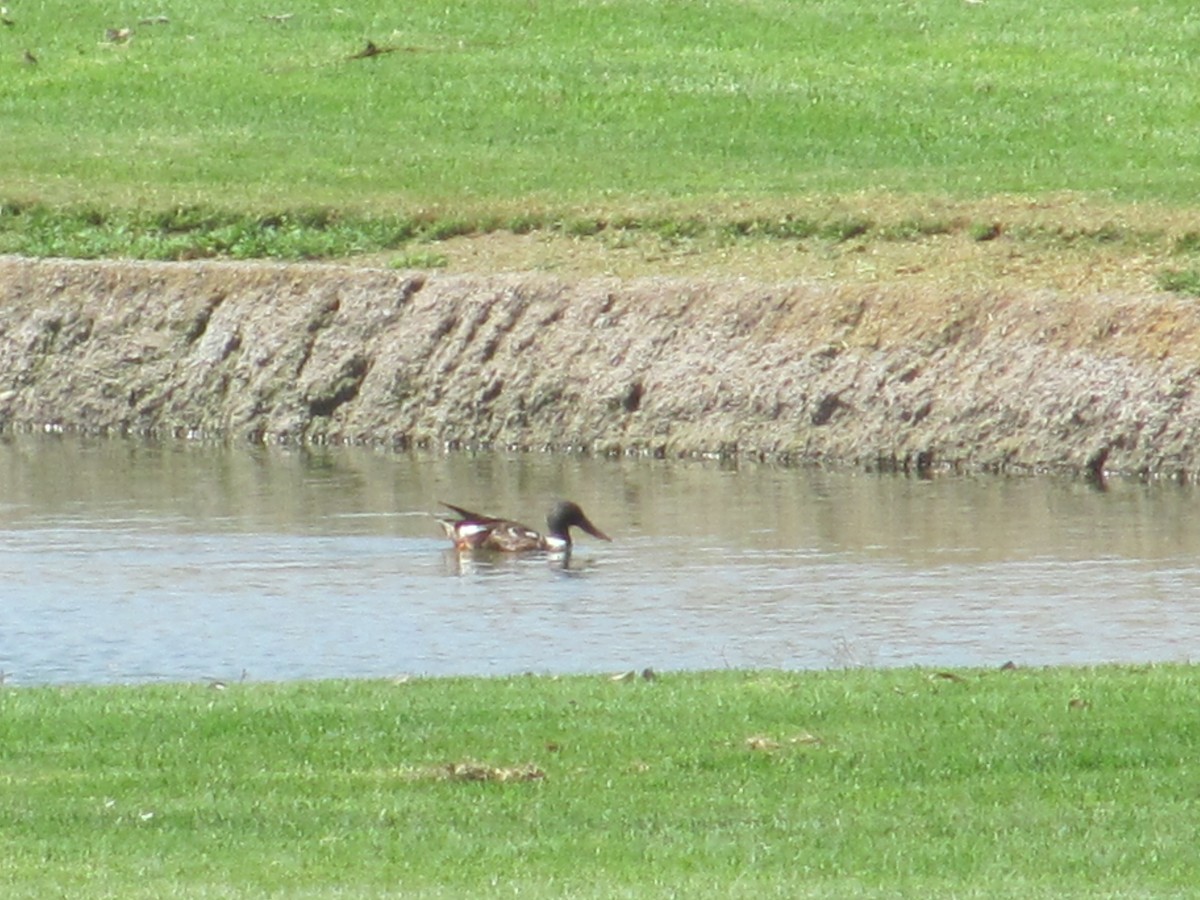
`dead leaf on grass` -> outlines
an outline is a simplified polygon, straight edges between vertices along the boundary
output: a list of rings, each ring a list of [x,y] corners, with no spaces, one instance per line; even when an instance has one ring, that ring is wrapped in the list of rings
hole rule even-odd
[[[823,743],[822,739],[809,732],[799,732],[781,741],[766,735],[753,735],[745,739],[744,745],[747,749],[755,751],[771,751],[780,749],[784,744],[794,746],[816,746]]]
[[[945,680],[957,683],[966,683],[966,679],[952,672],[945,671],[941,671],[932,674],[930,677],[931,680]]]
[[[1073,697],[1068,703],[1068,708],[1072,710],[1085,710],[1091,707],[1090,701],[1077,697]]]
[[[545,779],[545,772],[531,763],[510,767],[504,767],[472,762],[453,762],[446,764],[443,768],[444,777],[449,780],[460,781],[523,782]]]
[[[745,745],[749,750],[768,751],[778,749],[780,745],[779,742],[769,737],[760,735],[756,735],[746,738]]]
[[[822,744],[823,740],[819,737],[808,732],[801,732],[788,738],[788,743],[793,744],[816,746]]]

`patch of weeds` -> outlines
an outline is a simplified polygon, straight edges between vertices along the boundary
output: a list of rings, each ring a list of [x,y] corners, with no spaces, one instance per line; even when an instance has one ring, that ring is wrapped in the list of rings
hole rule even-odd
[[[477,223],[466,219],[454,218],[438,219],[425,223],[421,228],[419,234],[421,239],[431,242],[438,242],[475,233],[479,230]]]
[[[494,214],[486,215],[479,219],[474,224],[474,233],[481,234],[491,234],[506,230],[506,224],[505,220],[502,216]]]
[[[509,218],[505,223],[505,228],[514,235],[526,235],[541,229],[546,226],[544,217],[533,214],[519,214]]]
[[[1134,231],[1114,223],[1105,223],[1096,227],[1082,228],[1046,227],[1034,227],[1027,230],[1029,238],[1052,244],[1071,246],[1092,244],[1097,245],[1152,243],[1155,237],[1154,231]]]
[[[241,259],[323,259],[400,247],[412,240],[419,228],[413,220],[402,217],[367,218],[345,217],[335,210],[318,208],[237,213],[201,206],[184,206],[148,211],[103,212],[90,208],[50,210],[40,206],[6,206],[0,221],[4,251],[34,256],[105,257],[174,260],[227,257]]]
[[[608,229],[611,231],[639,231],[643,229],[644,225],[640,218],[635,215],[629,214],[621,214],[610,219],[608,223]]]
[[[1098,244],[1110,244],[1119,242],[1127,238],[1127,230],[1120,226],[1112,223],[1106,223],[1097,228],[1085,230],[1082,234],[1086,239]]]
[[[19,217],[36,206],[33,204],[10,198],[5,199],[0,199],[0,220]]]
[[[1118,243],[1127,237],[1125,230],[1113,223],[1106,223],[1100,226],[1093,228],[1059,229],[1054,232],[1053,236],[1058,242],[1069,245],[1081,243],[1108,244]]]
[[[289,224],[289,218],[286,213],[269,213],[259,216],[254,224],[260,229],[265,230],[274,231],[286,229]]]
[[[726,235],[737,238],[744,237],[761,237],[796,240],[811,237],[820,231],[818,224],[810,220],[787,215],[780,218],[757,218],[737,220],[729,223],[722,229]]]
[[[1184,255],[1200,253],[1200,232],[1194,231],[1188,231],[1174,240],[1172,247],[1172,252],[1177,255]]]
[[[90,208],[82,211],[79,217],[82,224],[90,228],[99,228],[104,226],[108,220],[106,213],[98,209]]]
[[[382,239],[382,245],[389,250],[400,247],[416,237],[419,232],[419,227],[415,221],[403,218],[389,222],[385,228],[385,235]]]
[[[578,218],[564,222],[561,227],[565,234],[572,237],[594,237],[606,228],[606,224],[603,220],[592,218]]]
[[[864,235],[872,228],[872,224],[868,219],[852,217],[829,222],[822,226],[819,233],[822,238],[835,242],[844,242]]]
[[[673,218],[658,220],[647,224],[647,228],[667,241],[695,239],[703,235],[707,229],[705,222],[698,218],[688,218],[678,219]]]
[[[147,224],[152,228],[164,234],[187,233],[202,230],[209,230],[218,226],[219,218],[213,211],[197,206],[187,206],[151,213]]]
[[[336,210],[324,207],[314,207],[310,208],[297,210],[289,214],[289,218],[302,227],[318,230],[328,230],[339,225],[342,218]]]
[[[1187,270],[1167,270],[1158,274],[1156,281],[1157,285],[1160,290],[1192,296],[1200,296],[1200,271],[1193,269]]]
[[[615,229],[610,225],[598,238],[606,248],[617,250],[629,249],[639,246],[642,236],[640,232],[635,229]]]
[[[907,219],[890,225],[882,227],[878,230],[879,237],[884,240],[900,242],[907,241],[914,241],[929,237],[948,234],[953,230],[950,224],[941,220]]]
[[[977,222],[971,224],[968,230],[968,234],[973,241],[980,242],[985,242],[993,240],[999,237],[1003,232],[1002,226],[996,222]]]
[[[388,264],[391,269],[440,269],[448,266],[449,260],[446,254],[428,251],[426,252],[414,252],[402,255],[394,259]]]
[[[725,235],[736,238],[747,237],[758,235],[762,219],[743,219],[731,222],[725,225],[721,230]]]
[[[776,223],[770,232],[771,236],[792,239],[802,239],[814,236],[820,231],[817,223],[811,220],[788,216]]]

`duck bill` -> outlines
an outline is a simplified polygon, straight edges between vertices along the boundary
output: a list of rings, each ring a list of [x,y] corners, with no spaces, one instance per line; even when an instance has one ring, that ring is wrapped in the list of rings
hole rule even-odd
[[[580,528],[592,536],[605,541],[611,542],[611,538],[604,533],[593,524],[585,516],[579,524]]]

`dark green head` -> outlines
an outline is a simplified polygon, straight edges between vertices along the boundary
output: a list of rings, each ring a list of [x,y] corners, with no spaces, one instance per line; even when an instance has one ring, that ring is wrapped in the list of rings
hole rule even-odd
[[[569,545],[571,541],[569,530],[571,526],[578,527],[589,534],[601,540],[610,541],[609,537],[592,524],[579,505],[571,501],[560,500],[553,507],[547,517],[548,531],[549,536],[563,541]]]

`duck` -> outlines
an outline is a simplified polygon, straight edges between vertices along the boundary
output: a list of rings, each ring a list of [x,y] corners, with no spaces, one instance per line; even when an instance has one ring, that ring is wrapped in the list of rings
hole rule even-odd
[[[608,541],[612,540],[591,522],[578,504],[568,500],[560,500],[554,504],[547,516],[548,532],[543,534],[519,522],[485,515],[442,501],[441,505],[454,512],[456,517],[438,517],[438,521],[458,550],[486,550],[513,553],[540,551],[559,553],[569,552],[572,546],[571,528],[576,527],[601,540]]]

